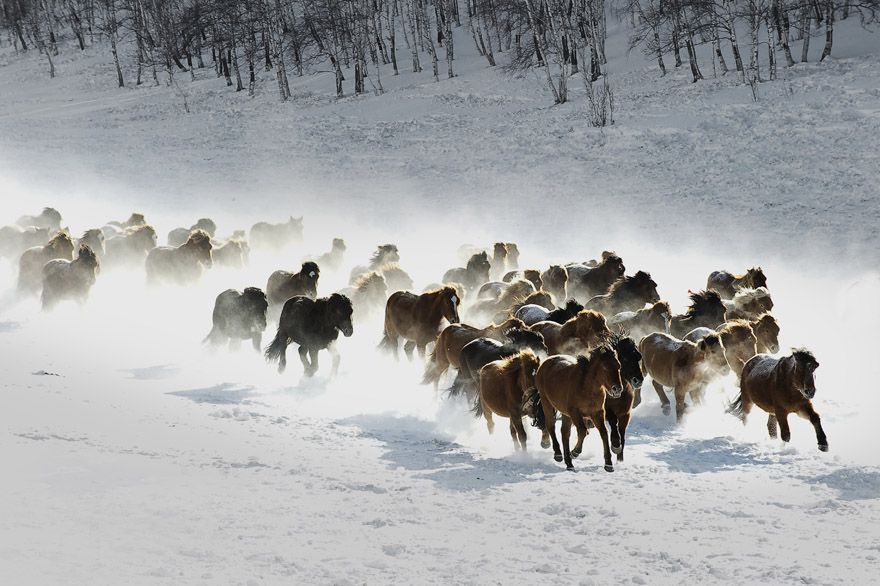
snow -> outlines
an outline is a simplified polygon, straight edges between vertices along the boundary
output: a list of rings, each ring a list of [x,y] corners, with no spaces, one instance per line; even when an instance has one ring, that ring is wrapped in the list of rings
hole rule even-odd
[[[294,78],[290,103],[278,103],[271,75],[263,72],[257,97],[235,94],[209,70],[178,79],[192,113],[174,86],[117,88],[109,50],[67,48],[55,61],[59,77],[49,80],[41,57],[0,48],[0,225],[50,205],[60,210],[74,235],[140,210],[164,239],[169,230],[209,215],[224,235],[255,222],[304,215],[306,241],[285,254],[256,253],[243,271],[213,270],[195,288],[145,290],[142,272],[104,272],[83,311],[68,303],[45,315],[36,300],[14,300],[15,264],[0,259],[0,460],[5,464],[0,499],[0,574],[14,584],[497,584],[547,579],[568,584],[868,584],[876,581],[880,514],[880,456],[877,451],[874,334],[879,326],[880,60],[876,36],[851,20],[838,23],[833,58],[816,63],[821,44],[814,41],[811,62],[780,70],[779,82],[760,84],[758,101],[730,75],[691,84],[686,66],[660,79],[652,62],[625,50],[624,30],[614,27],[608,45],[617,124],[592,129],[576,83],[570,103],[557,107],[537,77],[512,78],[473,55],[466,36],[458,42],[457,78],[431,83],[431,73],[381,77],[387,93],[335,99],[331,74]],[[730,378],[679,426],[663,414],[648,382],[628,432],[625,462],[604,473],[598,434],[590,434],[572,475],[539,446],[537,430],[529,428],[529,453],[515,453],[503,424],[493,437],[465,406],[420,385],[421,367],[377,354],[381,322],[366,323],[341,344],[341,375],[330,383],[327,353],[315,378],[302,379],[294,353],[283,376],[250,349],[210,351],[202,346],[216,295],[227,287],[263,286],[272,269],[297,267],[302,256],[328,251],[332,237],[344,237],[349,246],[341,272],[321,275],[321,295],[345,286],[349,268],[365,261],[378,243],[394,242],[418,289],[439,280],[461,245],[517,241],[523,268],[597,257],[604,248],[617,250],[631,272],[647,269],[677,313],[712,270],[764,267],[781,329],[781,351],[804,345],[818,358],[816,407],[829,438],[830,453],[819,453],[810,423],[792,416],[791,444],[767,439],[763,413],[756,410],[745,428],[723,410],[736,391]]]

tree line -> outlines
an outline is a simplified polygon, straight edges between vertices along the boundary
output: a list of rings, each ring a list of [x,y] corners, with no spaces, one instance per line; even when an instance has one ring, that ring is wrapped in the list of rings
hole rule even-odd
[[[711,64],[717,75],[733,71],[741,84],[776,79],[779,59],[791,68],[796,62],[791,41],[803,41],[799,61],[806,61],[812,36],[825,37],[821,60],[831,53],[835,21],[857,16],[865,26],[876,23],[880,0],[0,0],[0,26],[8,43],[20,51],[38,50],[46,59],[54,77],[54,58],[64,45],[84,49],[97,42],[106,43],[112,55],[120,88],[126,84],[122,63],[135,66],[135,85],[165,76],[170,85],[176,76],[211,66],[235,90],[255,94],[258,67],[273,72],[281,101],[291,96],[288,78],[329,66],[334,73],[336,96],[344,96],[345,71],[353,77],[353,93],[383,92],[381,73],[420,72],[429,67],[434,80],[439,82],[443,63],[446,77],[455,76],[454,30],[465,28],[477,52],[493,67],[501,63],[515,70],[534,70],[545,80],[555,103],[567,102],[570,79],[578,75],[595,99],[610,100],[611,94],[607,82],[594,93],[592,84],[604,76],[608,17],[629,28],[629,49],[639,49],[656,60],[661,75],[665,75],[669,58],[679,68],[687,61],[694,83],[705,77],[697,46],[711,46]]]

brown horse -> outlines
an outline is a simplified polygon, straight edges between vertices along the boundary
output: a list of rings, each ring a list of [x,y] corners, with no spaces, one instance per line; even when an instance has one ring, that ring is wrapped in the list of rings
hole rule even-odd
[[[655,303],[660,300],[656,284],[648,273],[639,270],[635,275],[621,278],[614,283],[607,293],[593,297],[585,305],[585,309],[593,309],[609,317],[625,311],[635,311],[644,308],[645,304]]]
[[[726,320],[729,321],[735,319],[746,319],[750,320],[755,319],[761,315],[771,311],[774,305],[768,290],[764,286],[756,289],[740,289],[731,301],[723,301],[727,309],[726,314]]]
[[[535,389],[535,376],[540,363],[538,357],[530,351],[524,351],[513,356],[490,362],[479,370],[479,393],[475,399],[472,411],[477,418],[484,417],[490,434],[494,432],[493,414],[509,418],[510,433],[513,440],[515,450],[526,450],[527,436],[521,419],[528,414],[534,421],[540,417],[535,407],[541,408],[538,401],[529,401]]]
[[[762,354],[776,354],[779,350],[779,343],[778,338],[780,329],[776,319],[771,315],[765,313],[756,319],[749,321],[757,340],[757,353]]]
[[[446,319],[451,324],[459,323],[458,309],[460,302],[459,294],[454,287],[445,286],[439,289],[418,295],[407,291],[394,292],[386,301],[384,333],[378,348],[391,351],[394,357],[398,360],[398,342],[400,338],[405,339],[404,350],[408,358],[412,359],[413,349],[417,349],[420,357],[425,358],[426,346],[437,339],[442,321]]]
[[[606,256],[603,252],[603,260],[594,267],[590,267],[584,264],[568,265],[566,269],[568,274],[567,289],[568,296],[574,298],[584,304],[593,297],[607,293],[613,283],[624,276],[625,266],[621,258],[615,254],[610,253]]]
[[[743,366],[749,359],[757,353],[756,347],[757,341],[749,322],[742,320],[734,320],[723,324],[714,330],[707,328],[695,328],[682,339],[696,343],[710,334],[716,333],[720,336],[724,350],[724,354],[728,364],[739,380]]]
[[[56,232],[61,230],[61,226],[62,216],[58,211],[50,207],[46,207],[37,215],[26,215],[19,218],[15,223],[22,228],[32,227],[41,228],[45,228]]]
[[[42,246],[32,247],[23,252],[19,261],[18,292],[24,294],[35,294],[40,291],[41,283],[41,269],[46,262],[55,259],[74,260],[74,242],[68,233],[59,230],[51,240]]]
[[[42,304],[42,310],[52,309],[58,302],[64,299],[73,299],[81,306],[85,305],[91,288],[94,284],[100,269],[98,260],[95,254],[87,244],[82,244],[79,249],[77,258],[72,261],[64,259],[53,259],[44,264],[41,270],[42,290],[41,300]]]
[[[564,355],[551,356],[542,362],[538,369],[535,380],[544,413],[547,434],[552,442],[555,461],[564,461],[568,469],[573,469],[572,458],[580,456],[587,431],[585,419],[589,418],[598,429],[603,443],[604,469],[609,472],[613,471],[608,433],[605,424],[605,397],[618,398],[622,393],[623,387],[620,375],[620,364],[613,349],[607,346],[602,346],[583,356],[575,357]],[[561,412],[562,452],[555,432],[555,410]],[[568,449],[572,423],[577,428],[578,440],[573,450]],[[547,441],[542,436],[542,446],[546,447]]]
[[[482,285],[490,280],[489,278],[491,266],[486,252],[481,252],[471,256],[465,267],[458,267],[450,269],[443,275],[442,282],[445,286],[451,283],[459,283],[463,285],[468,293],[475,291]]]
[[[203,268],[211,268],[213,263],[211,253],[213,246],[209,235],[200,229],[191,234],[185,243],[177,247],[160,246],[153,249],[147,254],[145,265],[148,286],[163,283],[182,285],[189,285],[198,281],[202,274]]]
[[[492,324],[482,329],[463,323],[455,323],[445,327],[438,337],[434,349],[428,359],[422,384],[433,383],[436,389],[440,379],[450,366],[456,368],[460,367],[459,356],[462,348],[472,340],[482,337],[493,339],[500,342],[506,341],[505,333],[511,329],[516,328],[524,329],[525,325],[520,319],[511,318],[498,325]]]
[[[691,303],[685,314],[673,315],[669,322],[669,332],[673,337],[681,338],[693,329],[699,327],[715,328],[724,323],[727,309],[719,294],[715,291],[689,292]]]
[[[767,286],[767,281],[765,275],[760,267],[751,267],[744,275],[735,275],[723,270],[713,272],[708,276],[706,290],[716,290],[724,299],[732,299],[738,290],[749,288],[754,289]]]
[[[320,272],[318,265],[310,260],[303,263],[299,272],[295,273],[282,270],[275,270],[268,279],[266,292],[269,305],[273,307],[283,305],[288,299],[297,295],[303,295],[313,300],[317,298],[317,289]]]
[[[347,249],[344,239],[339,238],[333,238],[330,251],[315,257],[307,257],[302,260],[315,262],[320,266],[332,273],[338,272],[342,266],[344,258],[344,254]]]
[[[543,288],[554,296],[557,302],[561,303],[567,298],[566,287],[568,280],[568,273],[561,265],[552,265],[540,274],[543,282]]]
[[[668,302],[658,301],[651,306],[634,312],[620,312],[607,320],[609,328],[620,328],[627,331],[632,338],[637,341],[648,334],[656,332],[668,333],[669,320],[672,314]]]
[[[104,256],[105,252],[105,243],[106,239],[103,230],[99,228],[86,230],[80,238],[75,241],[77,247],[81,244],[88,244],[97,257],[100,258]]]
[[[117,236],[109,238],[105,241],[105,253],[102,263],[105,268],[136,267],[140,268],[144,266],[145,258],[149,252],[157,246],[157,235],[155,229],[148,225],[130,227],[123,233]]]
[[[506,263],[508,254],[508,250],[506,244],[503,242],[495,242],[493,249],[493,254],[491,262],[490,279],[494,280],[498,280],[502,278],[505,272]]]
[[[653,385],[659,397],[664,415],[668,415],[670,411],[670,402],[664,390],[664,385],[673,388],[676,405],[676,420],[680,422],[686,410],[685,397],[689,393],[693,402],[700,403],[707,384],[717,375],[725,375],[730,371],[723,349],[720,337],[714,333],[707,336],[698,343],[677,339],[662,333],[652,333],[641,340],[639,347],[642,357],[642,369],[644,374],[651,376]]]
[[[477,299],[467,310],[468,318],[477,323],[485,323],[491,321],[497,314],[509,314],[515,305],[523,301],[532,294],[536,292],[534,285],[529,281],[522,279],[503,285],[497,298],[491,298]]]
[[[531,330],[542,334],[548,349],[548,354],[564,354],[575,355],[584,353],[604,343],[610,337],[611,332],[607,326],[605,319],[600,313],[590,310],[583,310],[562,324],[550,321],[543,321],[530,326]]]
[[[770,437],[775,439],[777,435],[777,422],[780,428],[782,442],[790,442],[790,430],[787,418],[790,412],[810,420],[815,430],[820,451],[828,451],[828,442],[821,425],[820,417],[815,411],[811,402],[816,392],[814,373],[819,364],[810,351],[803,349],[796,349],[789,356],[777,358],[764,354],[757,355],[747,362],[743,369],[740,394],[728,410],[739,417],[744,424],[753,404],[769,413],[767,426]]]

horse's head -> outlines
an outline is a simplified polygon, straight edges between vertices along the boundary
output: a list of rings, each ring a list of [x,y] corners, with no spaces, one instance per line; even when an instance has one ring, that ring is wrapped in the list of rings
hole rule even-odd
[[[493,261],[503,263],[506,259],[508,252],[507,245],[503,242],[495,242],[493,249]]]
[[[741,367],[753,356],[757,353],[756,338],[751,327],[747,321],[741,320],[734,320],[736,321],[726,323],[723,327],[718,330],[721,338],[725,354],[729,365],[737,364],[736,370],[738,376],[741,371]]]
[[[55,258],[61,258],[69,260],[72,260],[75,248],[72,238],[67,232],[60,231],[46,244],[46,248],[52,249]]]
[[[606,395],[611,398],[619,398],[623,391],[623,382],[621,378],[621,365],[613,348],[607,345],[603,345],[595,349],[588,355],[589,362],[597,364],[596,378],[596,382],[605,389]]]
[[[124,227],[131,227],[142,226],[146,225],[145,218],[144,214],[140,213],[132,213],[128,219],[121,225]]]
[[[394,263],[399,262],[400,258],[397,245],[392,244],[385,244],[377,247],[377,249],[374,253],[371,261],[373,266],[377,267],[387,263]]]
[[[49,207],[45,207],[41,212],[40,217],[44,220],[44,224],[50,227],[55,228],[60,228],[62,220],[62,216],[58,211],[53,208]]]
[[[441,316],[447,320],[451,324],[459,323],[459,308],[461,300],[458,292],[454,287],[446,286],[438,290],[438,300],[441,310]]]
[[[248,287],[244,289],[241,299],[242,312],[250,318],[250,330],[253,332],[262,332],[266,330],[267,324],[267,311],[268,307],[267,296],[261,289],[254,287]]]
[[[603,261],[595,268],[600,268],[604,271],[608,271],[608,274],[615,279],[622,278],[625,273],[625,265],[620,257],[613,253],[605,251],[603,254]]]
[[[524,299],[522,305],[531,304],[538,305],[550,311],[556,309],[551,296],[548,292],[542,291],[536,291]]]
[[[648,303],[654,303],[659,301],[660,297],[657,291],[657,284],[651,277],[649,273],[642,271],[638,271],[634,276],[640,298],[645,300]]]
[[[611,337],[611,332],[607,325],[605,318],[601,313],[593,310],[582,310],[575,316],[575,337],[583,343],[586,348],[593,348],[606,342]]]
[[[488,255],[486,251],[482,251],[482,252],[472,255],[468,261],[466,268],[468,274],[472,276],[472,280],[476,280],[481,279],[481,282],[485,282],[489,280],[490,268],[490,263],[488,259]]]
[[[361,276],[355,281],[354,286],[358,295],[377,305],[384,303],[388,296],[388,288],[384,276],[377,272],[373,271]]]
[[[290,216],[288,221],[284,225],[286,226],[288,234],[294,236],[301,237],[303,230],[303,215],[297,218]]]
[[[302,264],[300,274],[305,278],[315,283],[317,283],[320,273],[319,267],[316,263],[311,261],[307,261]]]
[[[814,373],[819,366],[818,362],[810,351],[802,348],[793,350],[792,354],[790,358],[794,362],[793,377],[792,383],[804,398],[810,401],[815,395],[816,391]]]
[[[198,229],[191,233],[187,241],[183,246],[188,250],[189,254],[205,267],[210,268],[213,266],[212,251],[213,246],[210,237],[206,231]]]
[[[526,350],[517,355],[516,359],[519,363],[519,385],[524,394],[536,388],[535,379],[536,373],[540,363],[539,358],[529,350]]]
[[[78,252],[78,256],[74,263],[82,273],[88,283],[93,285],[96,281],[96,277],[100,271],[100,265],[96,254],[88,244],[81,244]]]
[[[505,243],[507,250],[507,254],[506,263],[509,269],[514,269],[518,267],[518,261],[520,254],[517,244],[512,242]]]
[[[698,342],[698,360],[706,371],[716,373],[722,375],[726,375],[731,371],[725,355],[724,348],[719,334],[710,334]]]
[[[750,287],[754,288],[767,287],[767,279],[761,267],[752,267],[747,272],[747,281]]]
[[[621,378],[624,383],[630,384],[635,392],[641,388],[644,378],[641,370],[640,363],[642,356],[638,349],[636,342],[623,331],[619,332],[611,336],[610,341],[611,346],[616,352],[620,364]]]
[[[213,238],[216,233],[216,224],[209,218],[200,218],[195,224],[190,227],[190,230],[203,230],[207,233]]]
[[[664,301],[656,301],[651,307],[646,310],[650,317],[649,323],[655,328],[655,331],[660,331],[666,333],[669,331],[669,323],[672,316],[672,313],[668,303]]]
[[[779,351],[779,342],[778,338],[780,329],[777,321],[771,314],[764,314],[755,321],[752,322],[752,328],[758,342],[759,346],[766,348],[770,353],[774,354]]]
[[[148,252],[158,245],[158,237],[154,227],[147,225],[140,225],[130,229],[132,230],[127,234],[133,239],[136,244],[136,248],[145,252]]]
[[[329,323],[331,326],[335,327],[341,331],[345,337],[350,337],[353,333],[353,326],[352,319],[353,309],[351,300],[345,295],[338,293],[333,293],[327,300],[327,308]]]
[[[343,239],[339,238],[334,238],[332,242],[332,247],[331,247],[333,251],[344,252],[348,249]]]
[[[548,350],[542,334],[527,329],[515,328],[505,332],[504,336],[514,348],[522,350],[527,349],[540,356],[547,356]]]

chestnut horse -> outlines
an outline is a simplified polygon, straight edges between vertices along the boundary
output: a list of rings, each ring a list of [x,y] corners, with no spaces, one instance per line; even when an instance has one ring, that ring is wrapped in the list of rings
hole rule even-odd
[[[585,309],[593,309],[609,317],[624,311],[636,311],[643,308],[647,304],[654,303],[660,300],[656,284],[648,273],[639,270],[635,275],[621,278],[613,284],[607,293],[593,297],[585,305]]]
[[[59,230],[51,240],[42,246],[29,248],[23,252],[19,260],[18,293],[36,294],[40,291],[41,283],[41,270],[45,263],[54,259],[60,259],[72,261],[74,257],[74,242],[68,233]]]
[[[776,319],[771,314],[764,314],[756,319],[749,322],[756,337],[757,343],[757,353],[762,354],[776,354],[779,350],[779,343],[778,338],[780,329]]]
[[[696,292],[689,292],[691,303],[685,314],[671,316],[669,324],[669,334],[680,339],[693,329],[699,327],[715,328],[724,323],[727,309],[719,294],[714,290]]]
[[[47,310],[53,308],[57,302],[63,299],[72,299],[82,306],[86,303],[91,288],[94,284],[100,269],[97,257],[88,244],[82,244],[79,249],[77,258],[72,261],[64,259],[53,259],[44,264],[41,270],[42,284],[42,310]]]
[[[490,434],[494,432],[493,414],[509,418],[509,427],[515,450],[526,450],[527,436],[521,419],[528,414],[534,421],[537,416],[535,408],[541,405],[536,401],[528,401],[535,386],[535,375],[540,363],[538,357],[530,351],[524,351],[513,356],[490,362],[481,368],[479,374],[479,392],[474,401],[472,411],[477,418],[484,417]]]
[[[396,360],[398,359],[398,339],[405,339],[404,350],[408,358],[412,359],[413,349],[417,349],[420,357],[425,358],[426,346],[437,339],[442,321],[446,319],[449,323],[454,324],[459,322],[458,308],[460,303],[459,295],[454,287],[447,286],[439,289],[418,295],[407,291],[399,291],[392,294],[386,301],[384,335],[378,348],[391,351]]]
[[[607,255],[603,254],[603,260],[594,267],[589,267],[585,265],[577,264],[566,267],[568,275],[567,288],[567,295],[585,304],[591,297],[606,294],[613,283],[624,276],[625,267],[621,258],[612,252]]]
[[[757,341],[749,322],[742,320],[734,320],[723,324],[714,330],[707,328],[695,328],[682,339],[696,343],[708,335],[716,333],[720,336],[724,350],[725,357],[730,368],[735,374],[739,380],[743,366],[749,359],[757,353],[756,347]]]
[[[820,417],[815,411],[811,403],[816,391],[814,373],[819,364],[811,352],[805,349],[796,349],[788,356],[777,358],[764,354],[757,355],[747,362],[743,369],[740,394],[728,410],[739,417],[744,424],[753,404],[769,413],[767,428],[771,438],[777,438],[777,423],[780,428],[781,439],[785,442],[790,442],[790,430],[787,417],[791,412],[809,420],[815,429],[819,451],[828,451],[828,441],[821,425]]]
[[[552,265],[541,274],[541,278],[543,282],[543,288],[554,296],[556,300],[560,303],[567,298],[566,287],[568,280],[568,273],[562,266],[556,265]]]
[[[685,398],[688,393],[694,403],[701,403],[705,387],[715,375],[726,375],[730,371],[720,338],[715,332],[701,339],[698,343],[677,339],[662,333],[653,333],[640,340],[639,350],[642,354],[642,369],[644,374],[651,376],[653,385],[661,402],[661,406],[664,416],[670,413],[670,402],[664,390],[664,385],[673,388],[676,405],[676,421],[680,422],[686,410]]]
[[[459,356],[462,348],[472,340],[482,337],[490,338],[501,342],[505,341],[505,333],[514,328],[525,328],[525,324],[520,320],[515,318],[511,318],[498,325],[492,324],[482,329],[463,323],[452,324],[443,329],[437,339],[433,350],[428,359],[422,384],[433,383],[436,390],[440,379],[450,366],[456,368],[460,367]]]
[[[153,285],[163,282],[179,285],[189,285],[198,281],[202,274],[203,267],[211,268],[213,264],[211,251],[213,247],[209,234],[202,230],[196,230],[189,237],[185,243],[177,247],[161,246],[150,250],[145,261],[147,284]]]
[[[707,280],[706,290],[715,290],[725,299],[729,299],[733,298],[738,290],[748,288],[754,289],[767,286],[767,281],[765,275],[760,267],[751,267],[744,275],[734,275],[724,270],[715,271],[710,274]]]
[[[553,444],[554,458],[558,463],[564,459],[567,469],[573,470],[572,457],[580,456],[587,431],[586,418],[590,419],[598,429],[603,445],[604,467],[609,473],[614,470],[611,459],[608,431],[605,425],[606,413],[605,407],[606,395],[613,399],[621,396],[623,387],[620,375],[620,364],[613,349],[607,346],[601,346],[588,354],[577,357],[562,355],[551,356],[542,362],[538,369],[535,380],[544,413],[546,432]],[[562,452],[555,430],[555,410],[561,412]],[[572,423],[577,428],[578,440],[573,450],[568,449]],[[542,446],[546,447],[547,441],[542,437]]]
[[[574,317],[561,324],[550,321],[543,321],[530,326],[530,330],[543,334],[549,355],[558,354],[576,355],[590,350],[602,344],[610,337],[611,333],[606,324],[605,319],[600,313],[590,310],[582,310]]]
[[[672,314],[668,302],[658,301],[651,306],[634,312],[620,312],[607,320],[609,328],[621,328],[627,331],[632,338],[637,341],[648,334],[656,332],[668,333],[670,319]]]

